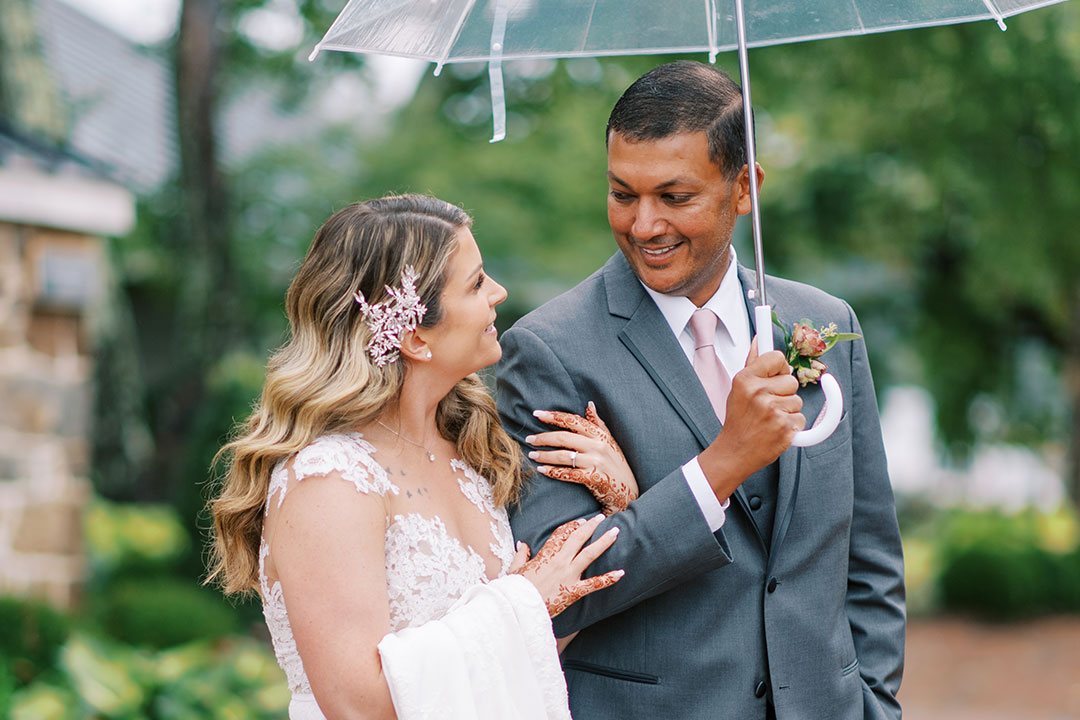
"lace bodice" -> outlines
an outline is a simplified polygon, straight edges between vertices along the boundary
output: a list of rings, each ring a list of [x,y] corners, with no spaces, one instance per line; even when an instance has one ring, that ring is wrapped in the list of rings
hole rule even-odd
[[[441,617],[469,587],[488,580],[486,562],[481,554],[451,534],[441,517],[408,512],[387,516],[384,549],[391,632],[422,624]],[[396,496],[402,492],[374,457],[377,449],[357,432],[321,437],[292,457],[292,482],[300,482],[309,477],[334,473],[353,485],[359,493]],[[310,686],[292,634],[280,582],[270,582],[265,569],[270,550],[264,536],[260,549],[259,576],[264,614],[278,661],[286,673],[292,693],[311,693]],[[456,459],[450,462],[460,490],[469,502],[489,517],[490,543],[484,551],[498,560],[500,577],[507,572],[514,553],[513,541],[505,509],[495,506],[490,484],[464,463]],[[290,483],[288,461],[282,461],[272,471],[266,507],[268,514],[272,503],[281,506]]]

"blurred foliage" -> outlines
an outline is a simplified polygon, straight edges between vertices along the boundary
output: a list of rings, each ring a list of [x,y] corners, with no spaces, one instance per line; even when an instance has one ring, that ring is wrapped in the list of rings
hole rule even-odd
[[[238,618],[234,608],[227,603],[215,589],[201,587],[195,581],[164,577],[149,576],[129,579],[110,584],[89,603],[94,618],[108,636],[132,645],[157,648],[166,648],[199,639],[221,637],[238,630]]]
[[[164,648],[198,639],[222,637],[238,629],[240,624],[258,620],[259,608],[252,600],[232,606],[214,589],[201,587],[195,579],[203,576],[201,553],[195,551],[180,512],[172,506],[109,502],[97,499],[88,509],[85,524],[86,544],[91,573],[87,584],[86,619],[100,631],[131,645]]]
[[[4,699],[16,685],[25,685],[54,666],[59,649],[70,633],[70,622],[65,616],[45,604],[29,599],[0,596],[0,709],[3,708]]]
[[[160,574],[176,563],[192,549],[189,537],[175,509],[164,505],[123,504],[97,500],[88,506],[85,517],[85,533],[88,558],[94,583],[101,584],[123,575]]]
[[[1051,514],[1028,510],[1013,516],[992,510],[978,511],[957,509],[918,514],[918,520],[902,519],[909,609],[913,614],[941,611],[960,613],[993,620],[1010,620],[1054,613],[1080,613],[1080,528],[1075,510],[1061,508]]]
[[[174,575],[193,551],[176,509],[159,505],[118,504],[96,499],[90,506],[85,525],[91,574],[87,584],[87,598],[77,615],[70,616],[31,600],[0,597],[0,718],[60,720],[230,718],[282,718],[290,698],[285,678],[266,641],[237,636],[241,622],[254,620],[251,606],[232,607],[217,591]]]
[[[267,649],[252,640],[232,638],[214,643],[196,642],[159,652],[139,650],[88,635],[76,634],[64,645],[55,675],[12,693],[8,717],[14,720],[85,720],[103,718],[122,720],[191,720],[214,717],[241,720],[284,717],[290,698],[284,675]]]

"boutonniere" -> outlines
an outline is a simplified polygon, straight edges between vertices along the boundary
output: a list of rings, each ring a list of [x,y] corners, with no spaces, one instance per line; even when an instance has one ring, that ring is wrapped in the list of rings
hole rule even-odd
[[[785,341],[785,354],[788,364],[792,366],[793,372],[803,387],[811,383],[817,383],[822,373],[827,372],[827,365],[818,359],[838,342],[854,340],[862,336],[854,333],[839,333],[834,322],[815,330],[812,321],[804,319],[793,324],[793,329],[790,333],[773,312],[773,323],[783,330]]]

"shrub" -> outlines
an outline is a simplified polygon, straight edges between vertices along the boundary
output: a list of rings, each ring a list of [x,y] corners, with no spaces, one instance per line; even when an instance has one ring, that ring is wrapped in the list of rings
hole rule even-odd
[[[197,639],[222,637],[236,630],[236,612],[216,592],[198,586],[194,582],[165,577],[150,577],[141,580],[129,579],[115,584],[105,590],[95,614],[103,629],[112,637],[130,644],[158,648],[169,647]]]
[[[941,571],[939,582],[942,604],[946,610],[970,613],[991,619],[1006,620],[1052,613],[1080,611],[1080,550],[1070,548],[1046,533],[1048,517],[1029,512],[1013,517],[994,512],[958,512],[949,518],[943,536]]]
[[[9,717],[12,700],[12,696],[15,691],[15,681],[8,669],[7,663],[0,654],[0,717]]]
[[[27,684],[40,674],[55,667],[59,651],[69,634],[69,620],[63,615],[47,605],[30,600],[12,597],[0,597],[0,658],[4,665],[4,672],[19,685]],[[4,682],[2,673],[0,673],[0,686]]]
[[[88,552],[96,584],[103,584],[111,578],[168,572],[190,550],[190,540],[175,510],[167,506],[132,504],[121,504],[98,500],[91,505],[86,514],[86,533]]]
[[[60,672],[13,693],[10,712],[0,711],[0,717],[12,720],[79,720],[111,718],[117,720],[192,720],[206,718],[231,718],[237,720],[277,720],[285,716],[290,697],[285,677],[266,646],[249,638],[229,637],[213,641],[199,641],[159,651],[136,648],[86,634],[74,633],[61,651]]]

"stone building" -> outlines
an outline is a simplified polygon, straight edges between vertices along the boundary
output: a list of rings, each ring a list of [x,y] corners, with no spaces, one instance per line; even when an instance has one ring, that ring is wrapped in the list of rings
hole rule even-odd
[[[28,140],[0,126],[0,594],[30,594],[67,608],[77,601],[84,574],[81,513],[90,494],[88,476],[92,355],[92,327],[107,277],[103,236],[119,235],[130,230],[134,219],[134,198],[128,190],[98,174],[75,157]]]

